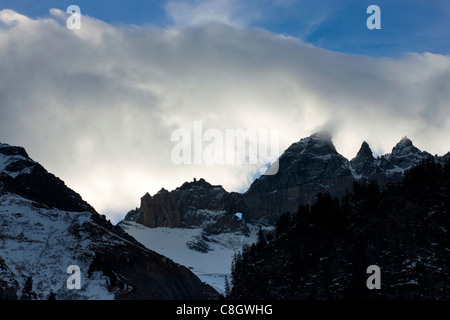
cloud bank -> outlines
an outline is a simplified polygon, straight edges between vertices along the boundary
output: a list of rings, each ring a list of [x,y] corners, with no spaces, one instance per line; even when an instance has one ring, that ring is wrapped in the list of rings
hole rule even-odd
[[[147,192],[153,194],[162,188],[173,189],[186,181],[201,177],[214,184],[222,184],[228,191],[245,191],[255,175],[254,167],[243,165],[175,165],[171,160],[171,133],[180,127],[193,131],[194,121],[202,121],[204,129],[279,129],[281,152],[292,143],[321,129],[329,130],[338,151],[349,159],[355,156],[363,140],[367,141],[377,155],[387,153],[405,135],[412,139],[416,146],[433,154],[443,154],[450,150],[450,57],[431,53],[408,53],[399,58],[378,58],[327,51],[292,38],[257,29],[245,28],[244,21],[238,29],[235,23],[212,23],[207,19],[200,23],[191,23],[192,17],[174,17],[179,23],[177,27],[167,28],[115,26],[83,15],[81,30],[68,30],[65,26],[67,14],[52,8],[50,18],[31,19],[10,10],[0,10],[0,141],[24,146],[32,157],[62,179],[100,212],[117,221],[129,210],[139,205],[139,199]]]

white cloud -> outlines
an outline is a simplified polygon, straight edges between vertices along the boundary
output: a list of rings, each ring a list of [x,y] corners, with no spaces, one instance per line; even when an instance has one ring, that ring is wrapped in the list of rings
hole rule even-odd
[[[167,14],[176,26],[184,26],[214,23],[220,23],[237,27],[246,27],[255,19],[257,19],[258,15],[255,6],[248,9],[243,1],[235,0],[197,0],[193,1],[179,0],[170,0],[166,3],[165,7]]]
[[[12,10],[8,9],[5,9],[0,11],[0,22],[7,26],[12,26],[18,24],[16,23],[21,23],[23,24],[28,22],[32,20],[31,19]]]
[[[376,153],[386,153],[406,134],[417,146],[432,153],[442,154],[450,150],[450,57],[428,53],[406,55],[400,58],[377,58],[332,52],[317,48],[293,38],[276,35],[262,30],[236,28],[231,26],[203,23],[192,26],[167,29],[143,27],[130,28],[114,26],[86,16],[82,17],[81,30],[68,30],[65,26],[64,13],[52,10],[52,18],[32,20],[4,9],[0,14],[0,135],[2,142],[24,146],[32,157],[61,178],[101,212],[116,220],[129,210],[139,205],[139,198],[147,192],[153,194],[161,188],[173,189],[186,181],[202,177],[214,184],[221,184],[228,190],[242,190],[250,184],[254,172],[248,166],[174,165],[171,161],[171,133],[177,128],[192,130],[194,121],[202,120],[204,129],[279,129],[281,152],[292,143],[320,129],[330,129],[338,151],[350,159],[355,155],[362,141],[366,139]]]

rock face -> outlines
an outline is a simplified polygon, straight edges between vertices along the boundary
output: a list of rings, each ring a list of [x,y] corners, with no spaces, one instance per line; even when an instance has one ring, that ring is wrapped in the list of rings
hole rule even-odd
[[[365,140],[362,144],[360,149],[357,154],[355,158],[350,161],[350,167],[353,169],[354,175],[364,177],[369,177],[374,175],[379,167],[376,160],[373,156],[372,151]],[[381,172],[381,170],[378,171]]]
[[[433,159],[433,156],[425,151],[423,152],[413,145],[412,141],[406,137],[403,137],[399,143],[393,148],[391,153],[382,156],[376,159],[373,156],[369,146],[366,142],[363,143],[360,150],[355,158],[350,161],[350,167],[356,179],[360,179],[373,180],[381,184],[389,182],[396,182],[401,180],[405,171],[406,170],[418,164],[422,161]],[[443,158],[439,160],[443,161]]]
[[[0,300],[16,300],[18,295],[19,285],[15,279],[15,275],[11,271],[2,258],[0,258],[0,274],[2,275],[0,279]]]
[[[8,189],[16,194],[32,200],[36,199],[40,204],[67,211],[80,212],[86,211],[94,213],[95,209],[82,199],[80,195],[66,186],[64,182],[50,173],[38,163],[31,159],[23,148],[0,143],[0,182],[4,184]]]
[[[407,169],[421,161],[433,157],[428,152],[423,152],[413,145],[412,141],[406,137],[405,137],[392,149],[392,153],[386,157],[389,162],[394,166],[398,167],[402,169]]]
[[[331,136],[325,132],[318,132],[291,145],[279,158],[279,172],[275,175],[271,175],[263,176],[253,182],[247,193],[267,192],[271,192],[279,190],[287,190],[301,186],[322,184],[332,186],[332,181],[342,177],[351,177],[352,175],[348,165],[348,160],[337,152],[331,140]]]
[[[68,300],[75,299],[214,299],[219,297],[218,293],[211,287],[205,284],[188,269],[146,248],[119,227],[113,225],[99,214],[76,193],[67,187],[62,181],[46,171],[42,166],[30,159],[23,148],[0,145],[0,299],[45,299],[52,298]],[[69,290],[65,284],[69,276],[66,272],[68,265],[78,265],[81,271],[81,289]]]
[[[220,186],[214,186],[210,184],[203,179],[195,180],[192,182],[186,182],[180,187],[171,192],[163,189],[152,197],[148,193],[141,198],[141,204],[140,208],[129,212],[124,220],[135,221],[151,228],[158,227],[186,228],[201,227],[209,234],[215,234],[230,231],[240,230],[244,233],[248,231],[244,221],[239,219],[235,216],[234,199],[238,195],[233,193],[229,193]]]
[[[331,140],[330,133],[318,132],[291,145],[279,158],[279,172],[275,175],[263,176],[253,182],[244,197],[249,210],[247,214],[253,219],[267,219],[272,220],[285,211],[295,212],[300,203],[312,203],[318,193],[327,191],[336,196],[343,196],[355,180],[349,167],[349,161],[337,152]]]
[[[216,227],[216,231],[227,229],[243,228],[234,217],[234,213],[242,212],[246,222],[253,222],[273,224],[284,211],[295,212],[300,204],[313,204],[318,193],[329,192],[332,196],[341,197],[351,188],[356,180],[373,180],[382,185],[389,182],[397,182],[402,178],[405,171],[424,160],[434,158],[429,153],[421,151],[412,144],[411,140],[405,137],[393,148],[391,153],[375,158],[368,144],[363,142],[357,156],[350,161],[337,152],[329,133],[320,131],[293,144],[279,157],[279,169],[277,174],[262,176],[253,182],[245,194],[229,193],[220,186],[213,186],[202,179],[184,184],[173,191],[162,190],[153,196],[146,194],[141,200],[140,208],[129,213],[125,219],[138,222],[150,227],[195,227],[205,223]]]

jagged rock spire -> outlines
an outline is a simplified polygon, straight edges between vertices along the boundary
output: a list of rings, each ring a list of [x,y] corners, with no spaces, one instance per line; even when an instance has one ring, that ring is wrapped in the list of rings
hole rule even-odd
[[[363,142],[356,156],[356,158],[374,159],[372,151],[369,145],[366,141],[363,141]]]
[[[355,158],[350,161],[350,166],[353,171],[354,175],[364,177],[369,176],[376,168],[375,158],[373,156],[372,151],[370,147],[366,141],[364,141],[361,146]]]
[[[413,145],[413,142],[405,136],[393,147],[391,154],[386,157],[393,165],[403,169],[405,169],[419,163],[421,159],[426,159],[432,157],[430,153],[420,151],[420,149]]]

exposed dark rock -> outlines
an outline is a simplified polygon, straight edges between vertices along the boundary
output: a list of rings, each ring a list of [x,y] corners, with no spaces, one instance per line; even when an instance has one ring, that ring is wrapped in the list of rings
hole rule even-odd
[[[14,275],[5,263],[5,262],[0,256],[0,300],[17,300],[18,297],[17,293],[19,289],[19,285],[16,280]]]
[[[151,227],[192,227],[199,226],[207,220],[211,226],[234,226],[228,229],[241,228],[230,219],[235,212],[243,212],[246,222],[255,222],[273,224],[284,211],[294,212],[300,204],[313,204],[319,192],[327,192],[336,197],[341,197],[352,188],[354,182],[360,180],[375,181],[380,185],[401,180],[405,170],[425,160],[433,158],[429,153],[420,151],[405,137],[392,149],[392,153],[375,159],[368,144],[364,141],[355,158],[349,161],[337,152],[330,134],[324,131],[320,131],[291,145],[280,157],[278,161],[279,169],[276,175],[264,175],[254,181],[248,190],[243,194],[228,192],[220,186],[214,186],[202,179],[186,182],[180,187],[170,192],[163,189],[152,197],[148,193],[142,198],[139,210],[126,218]],[[218,212],[223,210],[226,214],[217,216],[215,224],[211,222],[206,210]],[[442,162],[445,156],[437,159]]]
[[[80,195],[66,186],[64,182],[50,173],[38,163],[29,158],[24,148],[11,146],[4,144],[0,144],[0,154],[6,156],[8,160],[7,164],[0,174],[2,174],[1,181],[10,188],[17,194],[29,199],[36,201],[44,205],[63,210],[77,212],[89,211],[95,213],[95,209],[82,199]]]
[[[142,213],[139,208],[134,208],[136,209],[131,210],[126,214],[125,219],[127,221],[137,221],[142,214]]]
[[[28,250],[39,251],[41,256],[58,260],[62,254],[67,261],[78,260],[83,263],[90,263],[86,281],[93,277],[95,272],[101,272],[108,280],[108,291],[113,294],[115,299],[216,299],[221,296],[210,286],[204,283],[188,269],[146,248],[118,226],[112,225],[110,221],[98,213],[76,193],[67,187],[60,179],[49,173],[40,165],[29,158],[24,149],[0,144],[1,161],[0,166],[0,206],[5,206],[1,212],[2,216],[0,238],[0,274],[0,299],[12,300],[17,299],[27,300],[54,298],[59,299],[81,299],[76,294],[68,290],[62,281],[56,291],[42,291],[44,274],[41,274],[36,285],[34,275],[34,264],[42,264],[42,260],[31,262],[32,267],[27,266],[28,258],[14,261],[15,256],[6,256],[2,252],[10,253],[10,248],[5,247],[5,242],[12,243],[19,248],[21,254],[26,257],[31,254]],[[20,275],[21,281],[17,281],[15,273],[11,271],[11,264],[18,270],[22,270]],[[44,279],[45,283],[54,283],[52,273],[46,273],[52,278]],[[139,208],[128,214],[133,217],[140,214]],[[49,241],[56,245],[48,246]],[[46,238],[41,239],[43,233]],[[59,270],[60,266],[53,266]],[[24,220],[28,217],[29,222]]]
[[[296,188],[300,186],[323,184],[331,185],[331,181],[335,180],[342,177],[351,177],[351,173],[348,167],[348,160],[337,152],[331,140],[331,136],[325,132],[318,132],[291,145],[279,158],[279,170],[277,174],[273,175],[265,175],[254,181],[246,193],[271,192]]]
[[[376,160],[373,156],[372,151],[365,140],[362,144],[360,149],[357,154],[355,158],[353,158],[350,162],[351,167],[354,171],[356,175],[359,175],[364,177],[368,177],[376,172],[377,167]]]
[[[186,182],[180,187],[170,192],[159,192],[152,197],[148,193],[141,198],[141,205],[138,211],[132,212],[126,219],[133,220],[148,227],[181,227],[185,228],[198,227],[206,227],[212,223],[216,226],[210,226],[210,230],[220,230],[241,228],[242,224],[237,222],[233,212],[230,208],[230,200],[233,195],[226,191],[220,186],[214,186],[202,179],[191,182]]]
[[[109,278],[109,290],[115,294],[115,299],[128,300],[183,300],[216,299],[220,296],[213,288],[205,284],[187,268],[175,263],[169,259],[150,250],[146,249],[135,243],[131,243],[113,246],[100,246],[95,249],[96,254],[88,272],[88,276],[94,271],[100,271]],[[94,232],[94,238],[102,235]]]
[[[339,201],[326,194],[319,196],[312,207],[301,206],[295,214],[286,213],[280,216],[273,234],[266,234],[267,241],[258,241],[255,245],[245,247],[235,256],[232,271],[234,285],[230,295],[230,299],[316,300],[371,299],[396,300],[448,300],[450,296],[450,239],[448,231],[450,226],[450,163],[443,167],[438,161],[425,161],[406,172],[403,180],[399,183],[378,187],[373,184],[366,184],[363,180],[355,186],[354,193],[348,195]],[[369,275],[366,269],[371,265],[379,266],[381,274],[381,288],[371,290],[365,285]]]
[[[207,253],[207,252],[211,251],[211,249],[208,243],[209,242],[210,242],[208,238],[206,238],[203,234],[203,236],[196,238],[187,242],[186,245],[189,249],[203,253]]]
[[[15,146],[11,146],[7,144],[4,144],[0,143],[0,153],[7,156],[20,156],[27,159],[30,159],[27,153],[23,147]]]
[[[422,152],[421,150],[414,146],[411,140],[405,137],[400,140],[392,150],[390,155],[385,156],[389,161],[393,165],[398,167],[402,169],[407,169],[413,166],[418,164],[422,160],[428,160],[432,158],[432,155],[426,152]]]

